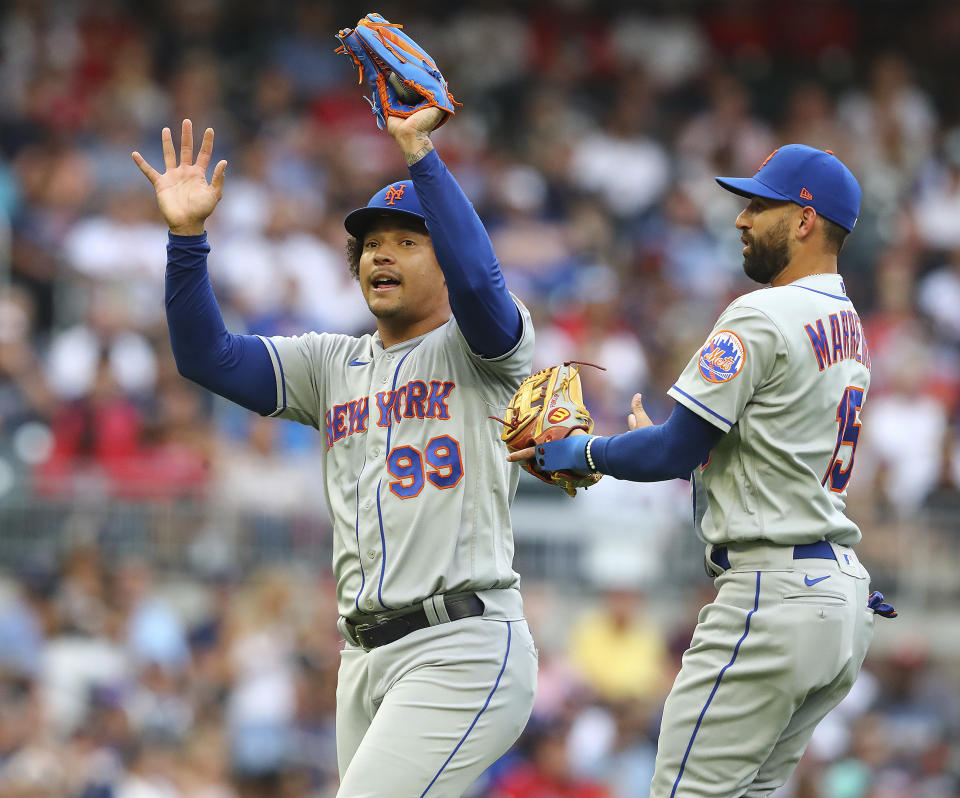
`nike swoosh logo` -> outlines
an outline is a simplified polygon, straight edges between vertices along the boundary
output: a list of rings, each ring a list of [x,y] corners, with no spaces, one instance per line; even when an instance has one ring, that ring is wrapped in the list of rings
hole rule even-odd
[[[361,366],[369,364],[370,361],[361,361],[355,358],[349,362],[349,366]]]
[[[804,581],[807,586],[812,586],[826,579],[830,578],[830,575],[828,575],[813,579],[811,579],[806,574],[804,577]]]

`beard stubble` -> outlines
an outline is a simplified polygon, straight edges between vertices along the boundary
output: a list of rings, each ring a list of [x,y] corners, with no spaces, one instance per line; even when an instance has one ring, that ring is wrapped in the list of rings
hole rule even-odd
[[[749,252],[744,254],[743,269],[746,275],[751,279],[761,284],[767,285],[771,284],[773,279],[788,265],[790,258],[788,232],[788,219],[783,219],[761,240],[749,238]]]

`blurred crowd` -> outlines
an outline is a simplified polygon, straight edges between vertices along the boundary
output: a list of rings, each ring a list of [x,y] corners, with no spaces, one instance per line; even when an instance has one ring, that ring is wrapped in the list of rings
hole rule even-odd
[[[620,432],[634,391],[657,422],[671,410],[665,393],[728,301],[753,287],[742,274],[734,219],[743,202],[714,185],[715,175],[750,175],[779,144],[800,142],[834,151],[857,175],[865,192],[861,217],[839,260],[870,345],[874,373],[849,504],[865,528],[864,557],[875,573],[895,572],[903,552],[889,532],[925,513],[937,533],[927,544],[954,588],[960,506],[960,97],[960,6],[951,0],[861,3],[820,0],[772,6],[756,0],[645,2],[550,0],[445,3],[413,0],[379,5],[434,55],[463,106],[434,142],[487,225],[509,287],[532,309],[537,331],[536,366],[575,358],[607,367],[584,372],[586,399],[602,433]],[[0,506],[199,505],[233,519],[282,562],[306,533],[290,515],[327,525],[319,490],[321,436],[308,428],[259,418],[212,397],[178,377],[162,314],[166,232],[149,185],[129,158],[135,148],[160,167],[160,129],[186,118],[216,130],[215,158],[229,159],[224,197],[208,224],[211,278],[231,331],[274,335],[317,329],[362,334],[374,326],[345,262],[343,216],[406,171],[393,142],[377,130],[349,60],[333,53],[335,31],[356,21],[356,3],[297,0],[282,4],[235,0],[10,0],[0,6]],[[285,563],[245,574],[229,567],[156,573],[151,557],[111,557],[105,541],[88,537],[49,556],[3,544],[11,587],[0,606],[0,795],[65,798],[151,798],[333,795],[332,712],[337,646],[325,563],[306,574]],[[536,715],[520,744],[477,785],[477,796],[641,796],[650,778],[658,711],[691,630],[671,628],[635,592],[594,593],[588,615],[543,651]],[[947,798],[960,795],[956,663],[915,647],[872,658],[856,692],[820,731],[788,792],[797,798]],[[668,483],[652,502],[673,507],[684,493]]]
[[[147,560],[135,556],[112,560],[96,544],[75,545],[59,563],[36,557],[22,564],[13,580],[4,580],[0,611],[0,796],[16,798],[333,798],[337,785],[334,711],[340,642],[334,623],[334,586],[323,570],[288,565],[264,567],[243,575],[224,572],[203,580],[181,573],[162,577]],[[708,581],[685,601],[683,620],[667,628],[648,607],[647,596],[633,587],[619,586],[569,610],[569,626],[560,642],[539,634],[563,605],[559,591],[544,584],[527,592],[528,619],[541,644],[538,691],[532,718],[516,746],[484,773],[468,794],[469,798],[637,798],[648,794],[655,756],[659,712],[691,636],[699,604],[711,599]],[[949,674],[920,647],[873,655],[850,695],[818,728],[806,756],[781,798],[955,798],[960,792],[955,749],[960,731],[960,699]]]

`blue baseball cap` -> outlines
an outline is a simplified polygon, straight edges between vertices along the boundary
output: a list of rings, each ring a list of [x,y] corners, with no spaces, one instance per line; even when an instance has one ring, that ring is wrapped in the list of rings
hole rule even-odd
[[[716,181],[727,190],[745,197],[759,196],[770,199],[791,201],[802,206],[811,206],[821,215],[849,231],[853,229],[858,217],[862,193],[859,183],[849,169],[830,150],[821,150],[801,144],[790,144],[775,150],[762,164],[752,178],[717,177]]]
[[[401,218],[405,217],[410,221],[416,220],[419,224],[425,224],[425,217],[411,180],[405,180],[389,184],[375,193],[365,207],[353,210],[345,217],[344,226],[348,233],[357,238],[362,238],[367,228],[374,219],[386,215],[395,215]]]

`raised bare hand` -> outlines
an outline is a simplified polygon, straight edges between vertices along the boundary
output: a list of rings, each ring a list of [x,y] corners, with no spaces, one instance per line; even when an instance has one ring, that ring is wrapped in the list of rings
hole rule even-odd
[[[170,128],[163,128],[161,136],[164,156],[165,172],[161,175],[137,152],[132,152],[132,158],[155,188],[159,207],[172,233],[183,235],[197,235],[203,233],[205,220],[212,212],[222,196],[226,159],[216,163],[211,181],[207,183],[206,174],[212,155],[214,132],[212,128],[207,128],[195,163],[193,157],[193,132],[191,119],[184,119],[182,123],[180,161],[178,165]]]

